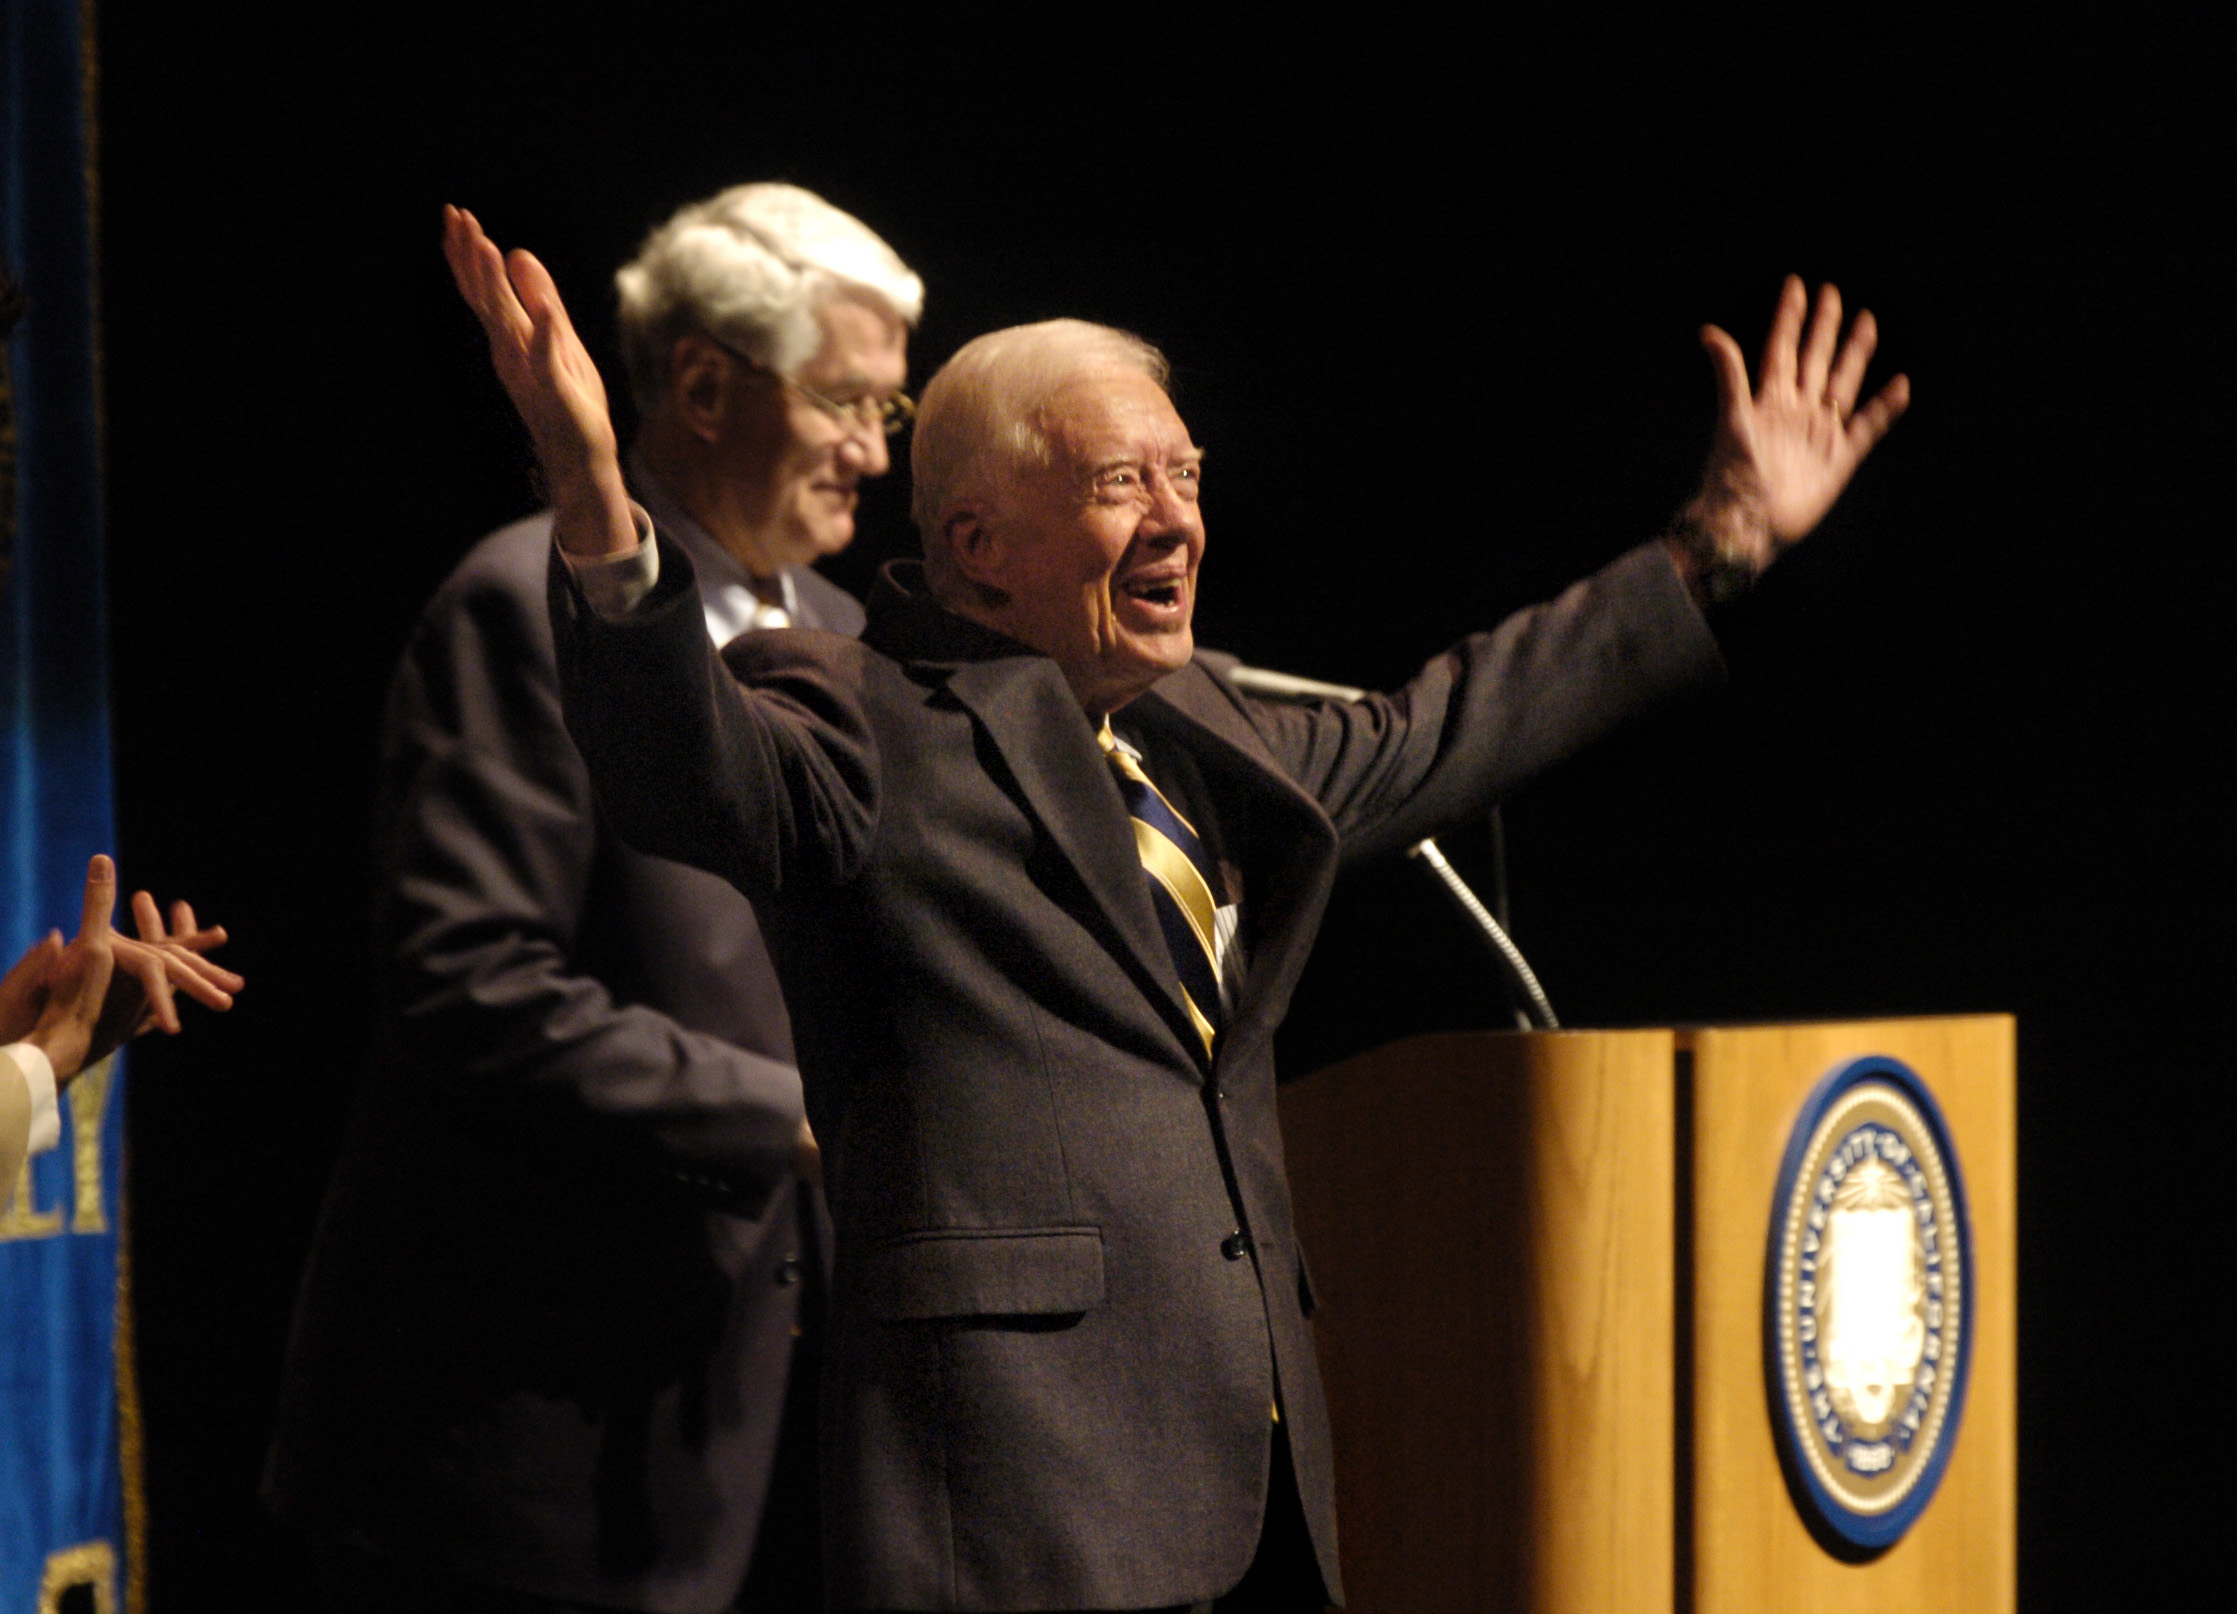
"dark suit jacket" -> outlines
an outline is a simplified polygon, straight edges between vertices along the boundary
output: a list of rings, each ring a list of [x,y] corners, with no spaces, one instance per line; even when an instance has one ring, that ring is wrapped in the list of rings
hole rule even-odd
[[[817,1199],[791,1172],[802,1107],[788,1020],[750,905],[718,878],[628,849],[609,832],[561,717],[545,592],[548,516],[496,532],[468,556],[424,612],[391,686],[378,817],[384,1010],[375,1056],[305,1278],[267,1491],[278,1512],[309,1529],[472,1579],[597,1605],[666,1610],[726,1610],[745,1575],[770,1478],[793,1343]],[[803,616],[828,629],[858,629],[859,605],[811,572],[795,577]],[[678,620],[701,622],[695,594]]]
[[[1259,1535],[1277,1393],[1324,1578],[1339,1589],[1328,1433],[1276,1117],[1272,1038],[1309,949],[1341,854],[1387,851],[1463,818],[1610,728],[1721,670],[1711,637],[1658,546],[1635,552],[1564,595],[1436,658],[1401,692],[1350,706],[1262,705],[1194,662],[1121,713],[1212,842],[1240,867],[1244,983],[1214,1060],[1191,1030],[1120,797],[1089,722],[1052,661],[940,609],[907,565],[881,577],[861,641],[798,633],[757,635],[720,662],[697,633],[686,559],[663,542],[659,587],[628,617],[597,619],[555,558],[552,591],[567,721],[619,831],[639,846],[716,871],[758,900],[788,999],[839,1237],[823,1420],[827,1577],[841,1607],[1019,1609],[1164,1605],[1214,1597],[1243,1575]]]

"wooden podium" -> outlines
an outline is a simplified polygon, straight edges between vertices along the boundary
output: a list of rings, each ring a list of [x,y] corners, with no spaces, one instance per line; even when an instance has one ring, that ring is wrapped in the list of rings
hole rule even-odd
[[[1318,1303],[1314,1324],[1334,1424],[1343,1569],[1355,1614],[1437,1614],[1467,1610],[1810,1611],[2009,1611],[2015,1604],[2014,1026],[2007,1016],[1729,1028],[1446,1035],[1406,1040],[1307,1077],[1283,1091],[1282,1114],[1298,1226]],[[1812,1536],[1782,1474],[1765,1384],[1764,1261],[1783,1152],[1805,1097],[1828,1070],[1860,1055],[1889,1055],[1918,1073],[1939,1103],[1970,1201],[1973,1296],[1971,1375],[1947,1467],[1929,1504],[1899,1542],[1864,1561],[1836,1556]]]

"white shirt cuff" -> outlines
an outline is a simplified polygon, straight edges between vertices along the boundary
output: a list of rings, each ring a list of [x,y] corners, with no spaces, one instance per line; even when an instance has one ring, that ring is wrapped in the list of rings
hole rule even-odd
[[[21,1073],[30,1098],[30,1122],[26,1145],[26,1154],[36,1154],[52,1148],[60,1141],[60,1122],[56,1080],[50,1060],[41,1048],[28,1041],[8,1045],[4,1050]]]
[[[643,507],[632,500],[630,508],[638,539],[637,547],[621,554],[597,557],[577,557],[560,548],[559,552],[593,610],[600,618],[613,619],[631,615],[653,590],[659,578],[658,549],[654,539],[651,519]]]

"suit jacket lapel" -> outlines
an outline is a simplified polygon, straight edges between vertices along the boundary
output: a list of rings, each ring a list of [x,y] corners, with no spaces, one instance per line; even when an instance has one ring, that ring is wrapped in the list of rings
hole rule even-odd
[[[1138,720],[1171,731],[1196,757],[1244,871],[1247,930],[1253,943],[1233,1016],[1220,1045],[1221,1063],[1249,1059],[1279,1025],[1312,947],[1333,881],[1338,837],[1320,806],[1275,767],[1263,741],[1201,668],[1193,664],[1165,680],[1141,700]]]
[[[1029,808],[1073,867],[1120,940],[1138,982],[1163,1013],[1179,1044],[1202,1069],[1211,1066],[1185,1009],[1168,945],[1157,921],[1126,810],[1087,718],[1052,660],[947,611],[928,594],[918,562],[893,562],[884,567],[867,601],[866,644],[945,678],[947,689],[976,719],[1014,776]],[[1263,831],[1263,839],[1243,852],[1256,947],[1219,1058],[1248,1056],[1278,1025],[1312,942],[1333,876],[1337,837],[1318,805],[1275,769],[1261,739],[1202,669],[1191,664],[1142,698],[1145,717],[1177,726],[1185,742],[1202,761],[1215,797],[1234,799],[1229,811]]]
[[[1126,810],[1086,715],[1053,662],[1036,655],[1023,654],[965,664],[948,677],[947,688],[974,715],[1002,757],[1037,819],[1067,858],[1129,952],[1137,973],[1173,1026],[1180,1041],[1202,1065],[1204,1052],[1187,1016],[1167,942],[1158,923]]]

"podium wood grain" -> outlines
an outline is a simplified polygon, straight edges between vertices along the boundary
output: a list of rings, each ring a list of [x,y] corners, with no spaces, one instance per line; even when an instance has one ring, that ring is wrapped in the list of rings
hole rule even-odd
[[[1902,1610],[2003,1614],[2016,1603],[2014,1023],[2007,1015],[1682,1031],[1679,1045],[1692,1051],[1694,1391],[1692,1485],[1694,1614],[1860,1614]],[[1782,1152],[1806,1092],[1832,1066],[1866,1054],[1891,1054],[1923,1076],[1945,1114],[1967,1192],[1973,1242],[1974,1350],[1960,1429],[1937,1494],[1911,1530],[1885,1554],[1861,1566],[1835,1560],[1811,1539],[1788,1497],[1771,1442],[1762,1355],[1761,1288],[1768,1224]]]
[[[1674,1035],[1657,1032],[1422,1037],[1397,1044],[1296,1082],[1283,1093],[1283,1123],[1298,1224],[1321,1305],[1314,1323],[1333,1417],[1344,1572],[1356,1614],[1506,1609],[1667,1611],[1674,1605]]]

